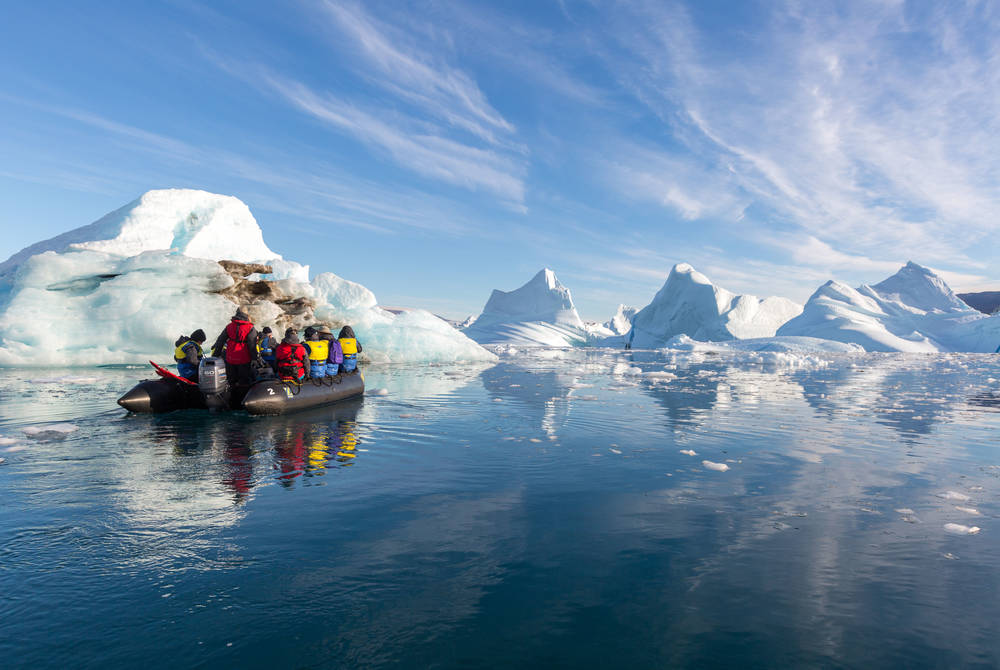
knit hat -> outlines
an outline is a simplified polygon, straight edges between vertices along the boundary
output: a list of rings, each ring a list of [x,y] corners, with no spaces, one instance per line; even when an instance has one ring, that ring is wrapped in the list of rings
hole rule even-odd
[[[305,329],[305,337],[308,339],[314,336],[317,332],[315,328],[311,326]]]
[[[190,339],[195,341],[199,343],[202,343],[206,341],[206,334],[202,329],[198,329],[191,333]]]
[[[264,327],[261,332],[263,334],[270,334],[272,331],[273,330],[269,327]]]
[[[248,315],[244,312],[242,308],[238,308],[233,318],[233,319],[238,320],[248,321],[249,319]]]

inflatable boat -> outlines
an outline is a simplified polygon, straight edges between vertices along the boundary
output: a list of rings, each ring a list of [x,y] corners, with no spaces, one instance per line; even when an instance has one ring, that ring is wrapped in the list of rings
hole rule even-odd
[[[260,379],[248,388],[230,387],[226,379],[225,366],[222,359],[205,357],[199,367],[199,382],[195,383],[178,376],[150,361],[159,376],[158,379],[142,381],[117,400],[118,404],[129,412],[140,413],[161,413],[184,409],[244,410],[253,415],[279,415],[329,404],[363,395],[365,389],[363,376],[360,371],[304,381],[300,383],[282,381],[273,377]]]

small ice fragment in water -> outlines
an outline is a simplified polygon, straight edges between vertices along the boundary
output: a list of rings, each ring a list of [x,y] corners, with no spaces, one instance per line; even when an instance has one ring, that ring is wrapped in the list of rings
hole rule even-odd
[[[969,496],[958,492],[952,491],[948,491],[940,496],[946,500],[951,500],[963,502],[967,501],[971,498]]]
[[[622,452],[621,450],[614,448],[609,448],[609,449],[612,453],[619,454],[619,456]]]
[[[702,464],[705,468],[716,471],[724,472],[729,470],[729,466],[724,463],[718,463],[706,460],[702,460]]]
[[[494,397],[493,402],[503,402],[503,399],[501,398],[495,398]]]
[[[944,525],[944,530],[949,533],[955,534],[966,535],[978,534],[981,529],[975,526],[969,526],[953,523],[948,523]]]
[[[378,388],[370,391],[368,395],[383,396],[387,396],[389,392],[387,388]]]
[[[0,437],[0,446],[5,446],[12,445],[16,443],[16,439],[7,437]]]
[[[943,556],[943,557],[949,560],[957,560],[958,557],[953,554],[949,552],[941,555]]]
[[[5,452],[9,453],[21,451],[27,449],[27,445],[16,445],[10,447],[5,450]]]
[[[905,515],[911,515],[915,514],[914,510],[913,510],[909,508],[901,508],[893,510],[897,513]]]
[[[542,441],[541,439],[537,438],[529,438],[529,442],[536,443],[541,443]]]
[[[975,508],[959,506],[955,506],[955,509],[959,511],[970,515],[977,516],[981,516],[981,513]]]
[[[29,426],[24,428],[23,431],[28,436],[41,439],[48,438],[64,438],[69,434],[79,429],[74,424],[66,423],[58,423],[56,424]]]
[[[687,449],[683,449],[685,450],[680,450],[680,453],[690,456],[695,456],[696,452],[693,450]]]
[[[5,462],[6,464],[6,459],[2,457],[0,457],[0,465],[3,465]]]

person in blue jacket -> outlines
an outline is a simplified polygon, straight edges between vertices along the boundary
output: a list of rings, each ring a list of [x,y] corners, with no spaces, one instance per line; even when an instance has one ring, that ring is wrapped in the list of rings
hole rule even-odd
[[[272,329],[269,327],[264,327],[261,332],[261,336],[257,339],[257,345],[258,351],[262,360],[274,370],[276,366],[276,348],[278,343],[272,334]]]

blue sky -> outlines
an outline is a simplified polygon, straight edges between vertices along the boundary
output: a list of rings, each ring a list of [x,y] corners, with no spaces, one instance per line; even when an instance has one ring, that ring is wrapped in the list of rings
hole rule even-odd
[[[829,277],[855,284],[880,281],[910,259],[939,270],[957,290],[1000,289],[996,219],[1000,203],[1000,4],[980,2],[502,2],[370,2],[10,2],[0,27],[0,214],[0,256],[100,217],[152,188],[188,187],[235,195],[250,205],[271,247],[289,258],[366,284],[384,304],[424,307],[453,318],[479,312],[492,288],[515,289],[546,265],[570,288],[583,318],[605,321],[618,303],[647,304],[675,262],[689,262],[719,285],[738,292],[804,299]]]

